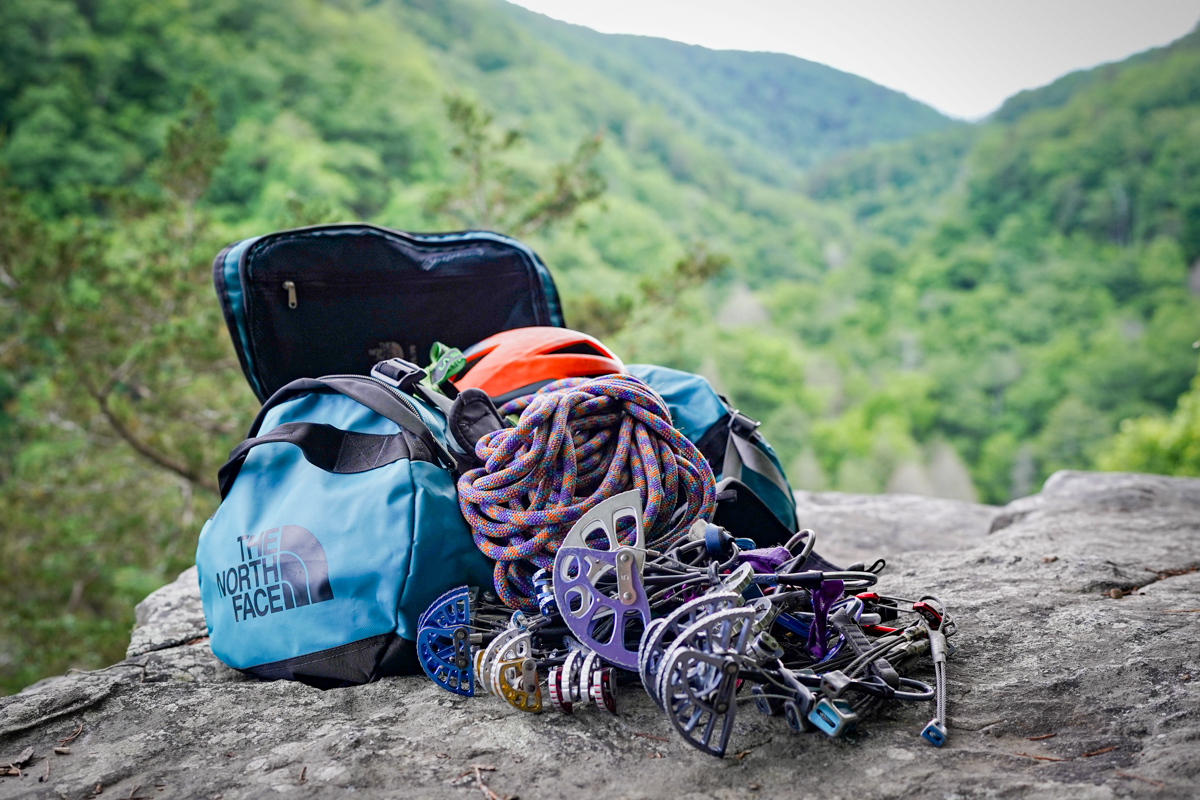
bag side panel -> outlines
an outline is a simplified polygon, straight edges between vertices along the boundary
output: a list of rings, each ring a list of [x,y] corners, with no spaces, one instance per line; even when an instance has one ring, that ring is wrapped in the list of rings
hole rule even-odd
[[[398,634],[408,640],[417,639],[416,620],[438,596],[451,589],[463,585],[487,587],[492,586],[493,564],[476,548],[471,530],[461,512],[454,480],[450,473],[432,464],[414,461],[411,466],[413,485],[413,546],[410,567],[397,610]]]
[[[256,381],[249,351],[249,342],[246,319],[243,288],[240,270],[241,259],[245,253],[260,237],[253,237],[228,245],[214,260],[213,268],[214,286],[233,343],[243,372],[261,402],[265,397]]]

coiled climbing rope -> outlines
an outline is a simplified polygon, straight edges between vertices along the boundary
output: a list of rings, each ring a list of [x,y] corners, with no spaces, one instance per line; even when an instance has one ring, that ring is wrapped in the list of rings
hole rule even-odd
[[[715,479],[710,466],[694,444],[672,426],[669,411],[662,399],[639,379],[626,375],[611,375],[593,379],[568,379],[550,384],[535,393],[510,401],[499,410],[505,415],[520,413],[516,427],[494,431],[479,439],[475,453],[485,466],[464,473],[458,483],[461,509],[472,529],[476,546],[495,563],[494,584],[500,598],[508,607],[530,610],[537,609],[532,574],[539,568],[549,568],[566,533],[579,518],[603,500],[634,487],[641,493],[646,547],[669,546],[685,534],[697,518],[711,518],[715,507]],[[624,544],[633,543],[633,528],[625,532]]]

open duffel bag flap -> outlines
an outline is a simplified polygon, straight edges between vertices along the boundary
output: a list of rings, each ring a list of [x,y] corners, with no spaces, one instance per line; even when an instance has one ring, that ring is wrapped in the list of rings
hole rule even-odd
[[[726,519],[734,533],[754,537],[760,546],[783,544],[771,531],[776,531],[784,540],[797,530],[795,497],[774,450],[757,429],[759,423],[740,413],[715,391],[707,379],[700,375],[654,365],[627,364],[628,371],[654,389],[668,405],[674,426],[696,445],[709,462],[718,481],[731,478],[737,480],[740,491],[734,504],[747,503],[746,509],[735,510],[722,503]],[[739,532],[732,521],[756,519],[764,505],[774,516],[780,526],[771,525],[764,529],[752,525],[748,530],[759,533]],[[757,496],[749,499],[746,488]]]
[[[261,401],[294,379],[335,374],[367,374],[376,362],[397,357],[425,366],[435,340],[462,349],[500,331],[527,326],[563,326],[561,305],[550,273],[531,249],[513,239],[492,233],[410,234],[364,224],[337,224],[295,229],[239,241],[222,250],[214,261],[214,282],[240,363],[254,392]]]
[[[246,439],[219,473],[223,502],[201,532],[197,554],[202,599],[213,652],[229,666],[265,679],[293,679],[324,687],[363,683],[388,675],[419,672],[415,653],[416,619],[436,597],[454,586],[490,586],[493,568],[475,546],[459,507],[441,412],[371,377],[338,376],[294,381],[273,395],[259,413]]]

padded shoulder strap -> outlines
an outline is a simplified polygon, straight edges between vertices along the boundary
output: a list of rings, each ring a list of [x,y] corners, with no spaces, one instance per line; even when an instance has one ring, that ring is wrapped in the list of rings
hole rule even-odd
[[[475,445],[486,434],[504,428],[505,424],[492,401],[485,392],[477,388],[472,387],[464,390],[453,402],[448,415],[448,431],[465,454],[463,459],[471,468],[482,465],[475,455]]]
[[[721,473],[722,477],[742,478],[744,466],[761,475],[775,486],[786,496],[790,495],[788,484],[780,471],[764,452],[754,445],[751,439],[747,438],[731,426],[728,436]]]
[[[316,379],[304,378],[293,381],[277,390],[263,405],[250,428],[249,437],[256,436],[268,411],[281,403],[301,395],[322,392],[330,392],[345,395],[413,433],[425,432],[432,440],[432,435],[421,418],[399,398],[393,390],[370,378],[363,376],[330,376]]]
[[[791,497],[791,491],[785,477],[765,453],[753,443],[760,436],[757,432],[760,423],[735,409],[724,395],[718,395],[727,410],[727,416],[707,431],[698,446],[709,459],[712,466],[716,469],[715,456],[722,461],[720,475],[724,478],[742,479],[744,466],[757,473],[775,486],[786,497]],[[723,439],[724,448],[719,449]]]

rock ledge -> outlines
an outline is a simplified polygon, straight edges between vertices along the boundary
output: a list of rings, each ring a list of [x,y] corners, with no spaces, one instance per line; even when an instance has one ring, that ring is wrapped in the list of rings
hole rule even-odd
[[[617,718],[594,712],[528,717],[489,697],[459,698],[440,691],[422,677],[388,679],[372,685],[322,692],[298,684],[253,682],[220,664],[209,652],[193,569],[140,603],[127,660],[105,670],[50,679],[0,701],[0,764],[29,747],[36,753],[20,777],[0,777],[0,798],[168,797],[251,798],[273,791],[292,796],[479,798],[472,765],[496,794],[526,798],[773,798],[1026,797],[1030,798],[1197,797],[1200,781],[1200,497],[1200,480],[1068,472],[1055,475],[1040,494],[997,508],[910,497],[800,494],[802,523],[816,529],[834,559],[889,557],[881,587],[889,593],[932,591],[952,605],[958,620],[957,653],[949,662],[950,740],[940,751],[917,738],[932,710],[924,704],[891,709],[867,721],[857,739],[831,742],[818,735],[794,736],[778,721],[740,710],[729,759],[714,760],[683,745],[637,686],[621,690]],[[68,755],[53,755],[52,748],[79,728]]]

